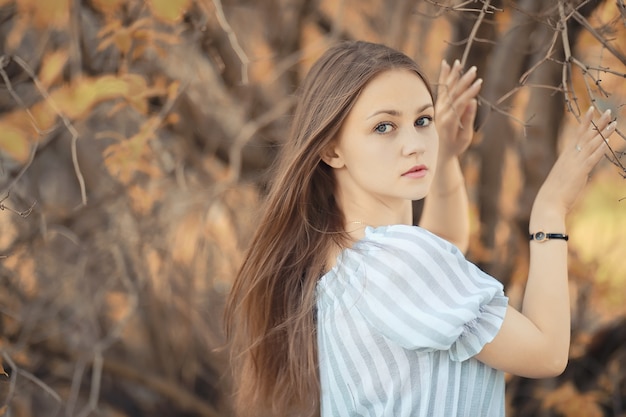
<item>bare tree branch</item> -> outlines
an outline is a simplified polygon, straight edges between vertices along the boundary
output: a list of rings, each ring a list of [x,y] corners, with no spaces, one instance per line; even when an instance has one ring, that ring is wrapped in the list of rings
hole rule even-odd
[[[28,209],[21,211],[16,210],[9,207],[4,204],[4,200],[5,201],[10,197],[10,193],[11,192],[7,191],[7,195],[4,198],[0,199],[0,211],[4,211],[5,210],[11,212],[20,216],[21,217],[25,218],[29,216],[31,214],[33,209],[37,202],[33,202],[31,206]]]
[[[30,67],[23,59],[16,55],[11,58],[28,74],[35,84],[40,93],[55,112],[61,119],[66,128],[71,133],[71,154],[76,177],[78,181],[80,189],[82,204],[83,206],[87,205],[87,199],[85,181],[82,173],[80,167],[77,154],[77,141],[79,137],[78,133],[68,118],[63,113],[48,93],[45,87],[43,86],[34,72]]]
[[[256,119],[248,122],[243,126],[240,132],[234,140],[229,152],[229,182],[234,183],[240,178],[242,163],[242,149],[253,137],[260,129],[282,116],[295,104],[295,97],[288,96],[268,111]]]
[[[592,26],[585,17],[580,14],[576,9],[572,14],[573,18],[580,24],[614,56],[623,64],[626,65],[626,55],[620,51],[610,44],[606,38],[599,34],[597,30],[594,28]]]
[[[464,68],[466,64],[469,54],[477,32],[479,28],[482,23],[484,18],[487,13],[492,13],[490,4],[490,0],[485,0],[482,7],[478,17],[475,22],[471,32],[469,36],[461,61],[461,67]]]
[[[459,4],[453,5],[446,4],[433,0],[426,0],[426,2],[438,7],[439,11],[433,15],[429,15],[422,13],[425,17],[436,18],[447,12],[479,13],[482,13],[483,8],[479,9],[470,7],[465,7],[471,4],[475,4],[477,0],[467,0]],[[497,8],[493,6],[488,6],[488,12],[492,13],[496,11],[502,11],[502,9]]]
[[[15,394],[15,386],[18,374],[37,385],[53,398],[57,403],[57,411],[61,408],[62,404],[62,400],[59,394],[43,381],[24,369],[19,368],[6,351],[1,350],[3,359],[8,363],[12,370],[11,383],[11,394]]]
[[[225,16],[221,2],[221,0],[212,0],[216,12],[216,16],[220,25],[227,35],[233,49],[241,61],[242,67],[241,69],[242,85],[248,85],[249,81],[248,76],[248,66],[250,61],[246,54],[243,50],[238,40],[237,36]]]
[[[28,159],[26,163],[21,167],[18,173],[0,192],[2,194],[6,193],[8,194],[22,177],[28,169],[32,164],[34,160],[35,156],[37,152],[37,146],[33,145]]]

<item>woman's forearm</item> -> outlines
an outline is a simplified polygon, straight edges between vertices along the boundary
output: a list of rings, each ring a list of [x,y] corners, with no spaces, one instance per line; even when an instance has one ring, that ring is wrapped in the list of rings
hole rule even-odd
[[[530,257],[529,274],[522,309],[522,313],[535,324],[546,337],[546,341],[553,349],[556,360],[567,360],[570,338],[570,309],[567,262],[567,241],[559,239],[552,239],[541,242],[530,240]],[[533,233],[540,231],[547,233],[566,233],[565,213],[543,203],[540,196],[532,209],[528,232]]]

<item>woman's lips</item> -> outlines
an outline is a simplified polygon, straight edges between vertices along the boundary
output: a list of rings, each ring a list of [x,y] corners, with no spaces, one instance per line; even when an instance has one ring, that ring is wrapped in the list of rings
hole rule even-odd
[[[418,165],[420,166],[415,166],[409,169],[409,170],[402,174],[403,177],[410,178],[422,178],[427,175],[428,170],[426,166],[424,165]]]

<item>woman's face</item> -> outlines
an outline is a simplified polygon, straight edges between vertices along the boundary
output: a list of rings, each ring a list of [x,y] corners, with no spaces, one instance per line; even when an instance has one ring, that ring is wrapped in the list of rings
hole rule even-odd
[[[438,147],[438,136],[434,124],[434,109],[432,99],[423,80],[414,72],[404,69],[385,71],[370,81],[365,87],[345,121],[331,150],[325,154],[324,161],[334,168],[337,181],[337,196],[340,201],[348,201],[362,207],[369,207],[373,204],[382,204],[389,207],[405,204],[407,200],[416,200],[425,197],[430,187],[436,166]]]

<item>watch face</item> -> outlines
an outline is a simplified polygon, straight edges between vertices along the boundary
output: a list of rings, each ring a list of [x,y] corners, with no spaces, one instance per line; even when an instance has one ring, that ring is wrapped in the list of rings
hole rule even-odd
[[[535,239],[538,241],[542,241],[546,239],[546,234],[543,232],[537,232],[535,235]]]

